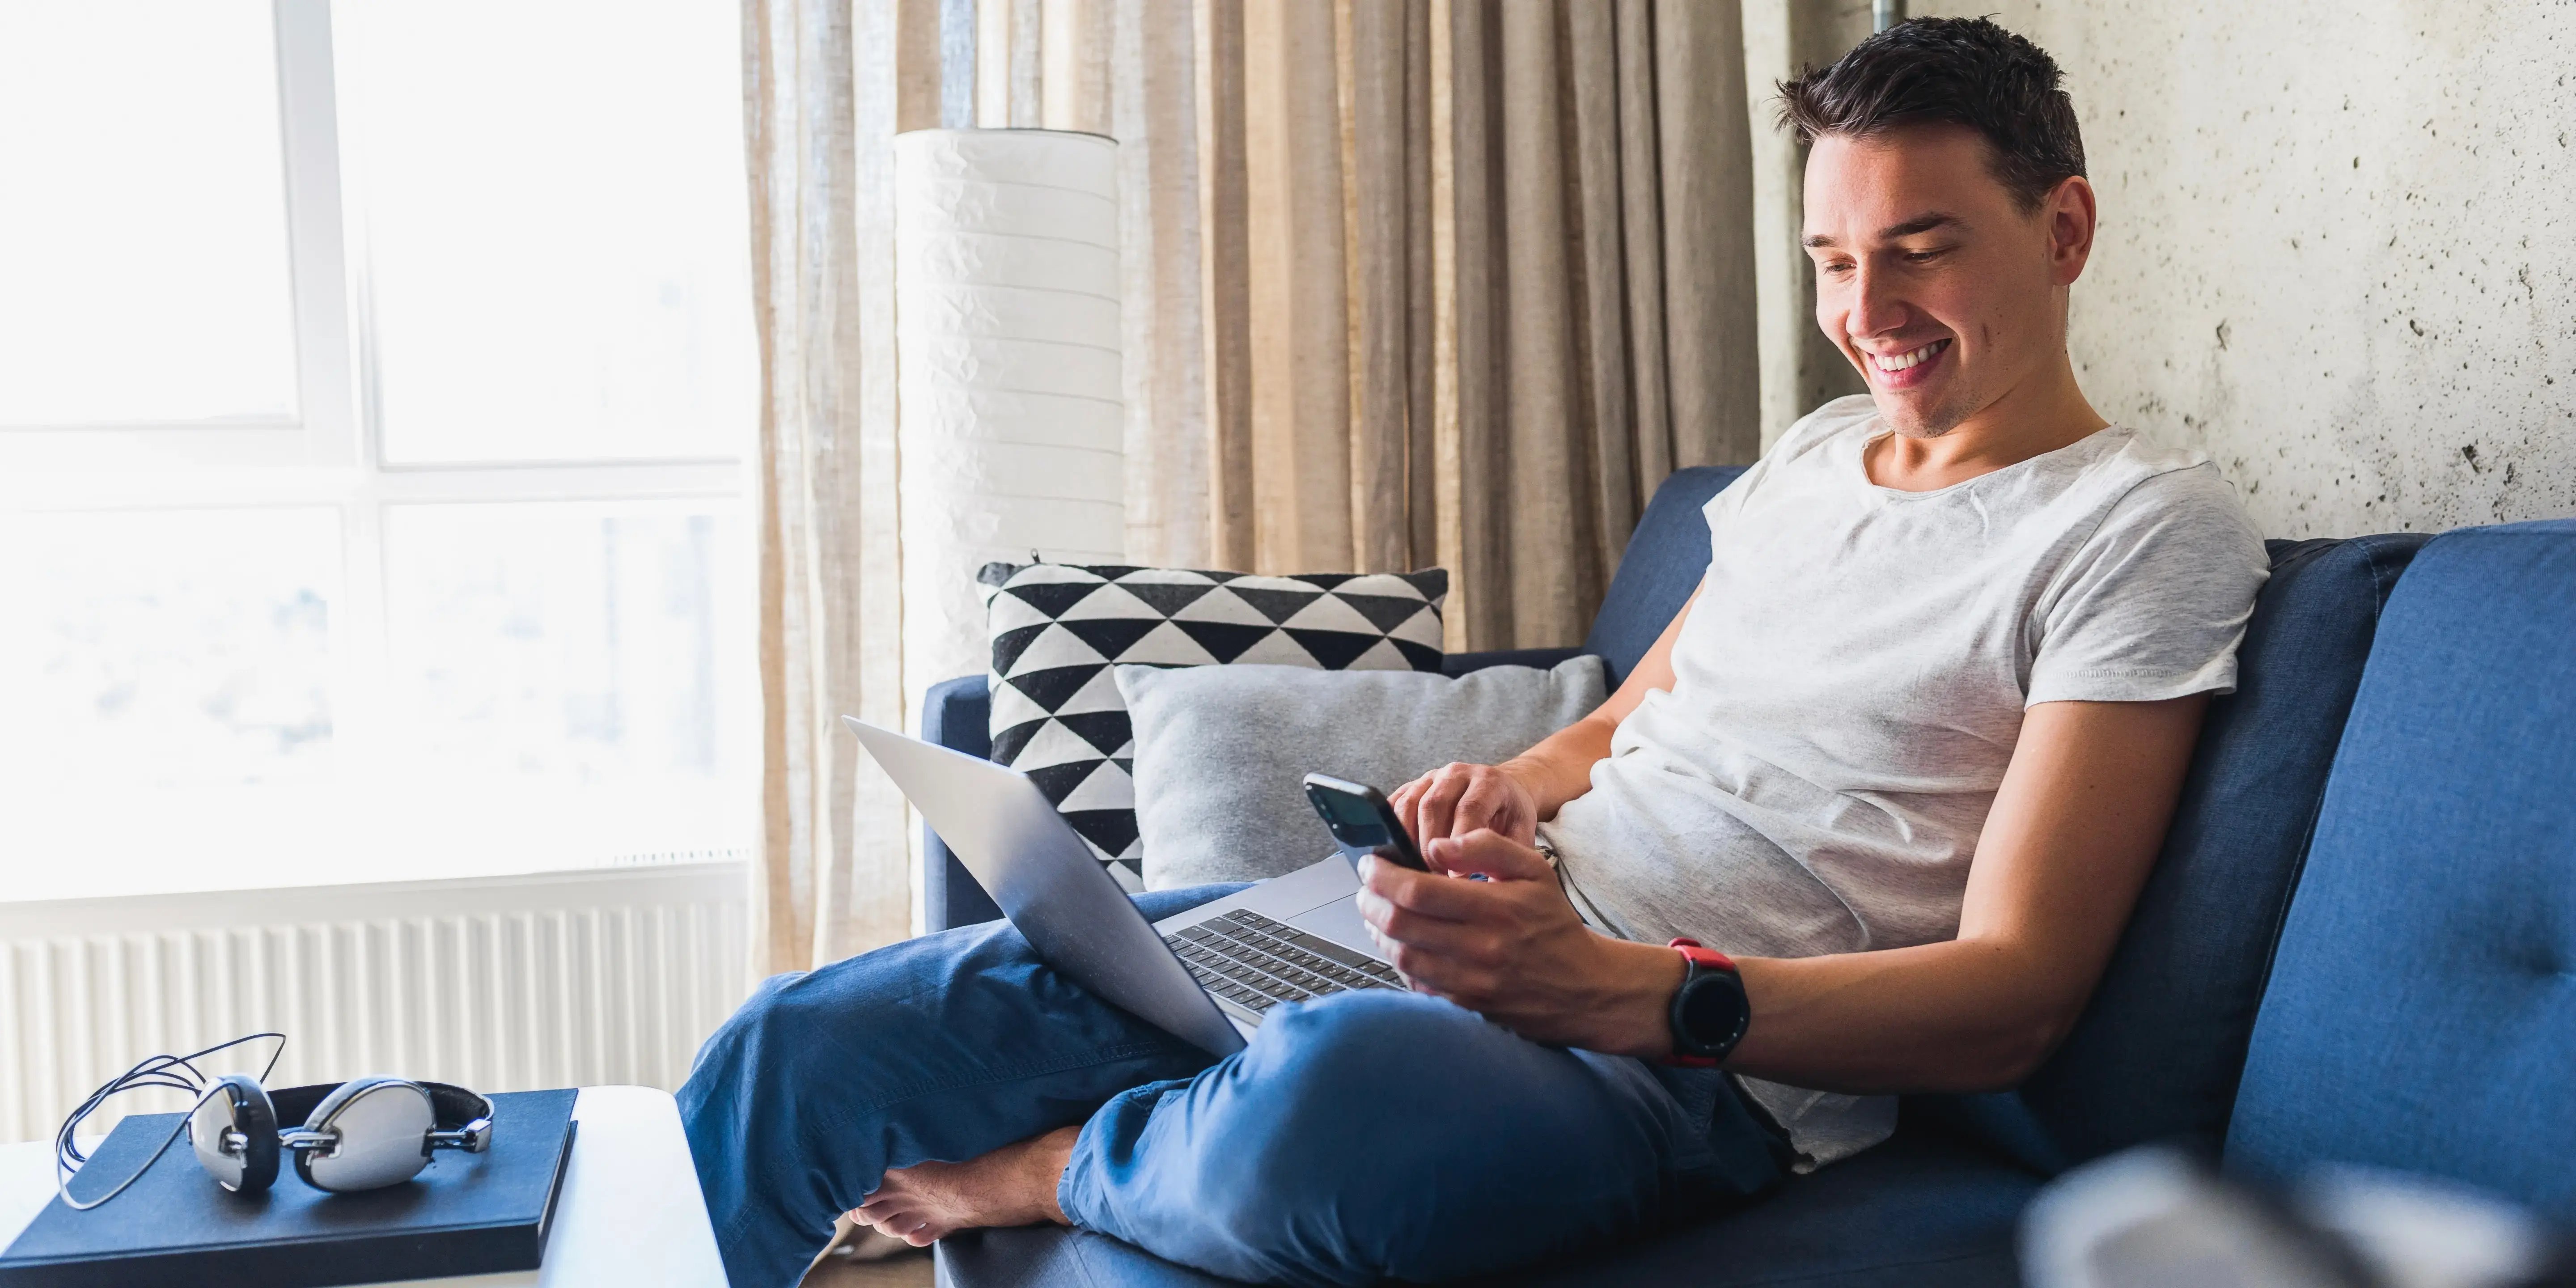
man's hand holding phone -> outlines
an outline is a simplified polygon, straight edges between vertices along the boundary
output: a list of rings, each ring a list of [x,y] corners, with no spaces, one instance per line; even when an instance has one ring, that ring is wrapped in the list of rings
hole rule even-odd
[[[1356,867],[1361,884],[1356,903],[1381,953],[1416,990],[1451,1000],[1535,1040],[1623,1054],[1655,1056],[1671,1049],[1662,1009],[1680,980],[1680,958],[1668,951],[1593,934],[1577,917],[1546,858],[1530,845],[1536,814],[1529,792],[1493,766],[1451,765],[1409,785],[1392,801],[1367,786],[1314,773],[1305,778],[1307,796]],[[1395,801],[1409,800],[1418,819],[1428,800],[1445,832],[1415,828]],[[1517,811],[1518,837],[1491,826],[1496,814]],[[1418,852],[1405,833],[1423,838]]]
[[[1534,844],[1538,810],[1535,794],[1507,767],[1452,762],[1401,786],[1389,800],[1417,843],[1427,847],[1433,842],[1488,830],[1526,847]]]
[[[1429,871],[1413,871],[1375,856],[1361,863],[1358,907],[1381,952],[1418,991],[1449,999],[1535,1041],[1652,1058],[1672,1050],[1665,1010],[1684,973],[1680,957],[1668,949],[1606,938],[1582,924],[1540,852],[1492,829],[1428,841],[1422,848]]]

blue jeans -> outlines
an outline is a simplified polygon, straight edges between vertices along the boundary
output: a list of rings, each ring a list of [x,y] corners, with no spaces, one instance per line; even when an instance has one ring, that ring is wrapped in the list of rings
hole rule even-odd
[[[829,1237],[835,1215],[858,1206],[888,1170],[931,1160],[960,1161],[1062,1126],[1082,1126],[1057,1199],[1073,1222],[1226,1277],[1306,1286],[1459,1279],[1563,1255],[1767,1189],[1782,1176],[1782,1145],[1717,1074],[1535,1044],[1439,999],[1382,990],[1275,1009],[1245,1050],[1218,1061],[1090,994],[1040,963],[1016,930],[998,922],[931,934],[805,973],[773,977],[706,1043],[678,1100],[715,1233],[734,1288],[790,1288]],[[1202,887],[1137,896],[1146,917],[1157,920],[1240,887]]]

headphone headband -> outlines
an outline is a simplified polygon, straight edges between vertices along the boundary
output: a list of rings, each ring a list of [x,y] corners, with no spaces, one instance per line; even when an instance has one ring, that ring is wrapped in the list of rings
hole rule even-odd
[[[490,1119],[493,1111],[489,1100],[474,1091],[448,1084],[423,1080],[408,1080],[429,1094],[437,1131],[458,1131],[481,1119]],[[268,1093],[279,1126],[308,1125],[314,1110],[334,1093],[350,1083],[332,1083],[285,1088]]]

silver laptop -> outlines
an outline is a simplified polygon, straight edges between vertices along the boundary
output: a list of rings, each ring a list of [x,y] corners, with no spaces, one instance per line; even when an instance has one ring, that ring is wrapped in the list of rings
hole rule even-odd
[[[1340,854],[1152,924],[1032,781],[1016,770],[844,716],[860,741],[1006,914],[1044,962],[1104,999],[1220,1057],[1238,1050],[1272,1007],[1352,989],[1405,987],[1396,972],[1377,955],[1355,904],[1357,884],[1351,860]]]

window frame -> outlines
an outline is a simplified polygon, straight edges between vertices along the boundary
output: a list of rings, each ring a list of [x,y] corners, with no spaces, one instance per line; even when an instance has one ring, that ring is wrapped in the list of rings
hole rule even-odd
[[[330,0],[271,0],[298,407],[292,417],[186,422],[102,422],[0,426],[0,513],[300,507],[330,507],[339,516],[341,597],[332,612],[330,677],[335,745],[356,764],[372,763],[394,733],[385,720],[388,682],[386,519],[394,506],[505,502],[716,502],[740,515],[748,511],[750,426],[744,426],[743,454],[636,459],[397,462],[386,459],[377,404],[362,212],[353,212],[345,183]],[[748,589],[753,572],[748,558],[734,573]],[[388,872],[364,879],[407,879]]]

